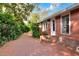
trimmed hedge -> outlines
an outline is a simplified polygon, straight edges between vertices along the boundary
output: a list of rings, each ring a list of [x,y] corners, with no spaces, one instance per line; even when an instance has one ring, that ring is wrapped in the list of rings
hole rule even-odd
[[[36,23],[32,23],[31,27],[32,31],[32,36],[36,38],[39,38],[40,37],[40,33],[38,25]]]
[[[30,29],[26,26],[25,25],[23,22],[19,22],[15,20],[15,17],[9,14],[5,13],[0,13],[0,45],[2,45],[6,43],[7,41],[14,40],[23,33],[26,32],[30,31],[28,30]]]

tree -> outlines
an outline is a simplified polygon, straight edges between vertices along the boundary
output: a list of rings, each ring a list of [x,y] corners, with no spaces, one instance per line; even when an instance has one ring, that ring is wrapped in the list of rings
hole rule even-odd
[[[28,19],[26,18],[25,17],[31,14],[29,13],[33,10],[34,6],[33,4],[24,4],[18,3],[20,4],[14,3],[5,4],[7,3],[4,4],[3,2],[1,5],[0,3],[0,12],[1,10],[0,15],[0,45],[2,45],[6,43],[7,41],[14,40],[23,33],[26,32],[27,32],[29,31],[29,27],[28,27],[23,23],[23,19]]]
[[[39,15],[39,19],[40,17],[39,21],[45,20],[43,19],[47,17],[52,13],[50,12],[54,10],[53,9],[63,4],[64,3],[51,3],[51,5],[47,8],[43,8],[39,6],[39,5],[38,3],[35,9]]]
[[[29,17],[29,21],[32,23],[37,23],[40,18],[39,19],[39,14],[35,13],[31,13]]]
[[[16,20],[22,21],[22,19],[27,19],[27,16],[31,14],[30,13],[33,9],[35,6],[34,4],[24,3],[1,3],[0,5],[0,9],[3,13],[3,9],[5,8],[5,12],[11,14],[13,14],[16,18]]]

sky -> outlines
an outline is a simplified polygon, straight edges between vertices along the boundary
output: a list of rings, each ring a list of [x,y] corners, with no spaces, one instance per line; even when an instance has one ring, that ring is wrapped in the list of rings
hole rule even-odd
[[[39,7],[42,9],[42,12],[48,11],[48,16],[50,16],[50,15],[55,13],[59,11],[67,8],[72,6],[74,4],[72,3],[66,3],[58,4],[60,3],[56,4],[56,6],[55,8],[53,3],[39,3],[38,6]],[[39,11],[33,10],[33,13],[37,13]]]
[[[39,7],[46,8],[50,7],[51,3],[41,3],[40,2]]]

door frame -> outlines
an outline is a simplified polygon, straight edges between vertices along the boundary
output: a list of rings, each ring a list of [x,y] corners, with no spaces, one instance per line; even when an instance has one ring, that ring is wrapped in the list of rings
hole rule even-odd
[[[50,22],[51,23],[50,27],[51,25],[50,29],[51,27],[51,36],[56,36],[56,21],[53,17],[53,19],[52,18]],[[53,31],[53,20],[55,21],[55,31]]]

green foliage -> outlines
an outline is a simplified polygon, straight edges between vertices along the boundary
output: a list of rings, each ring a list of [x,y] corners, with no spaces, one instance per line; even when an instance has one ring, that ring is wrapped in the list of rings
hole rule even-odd
[[[35,23],[37,23],[40,18],[39,19],[39,14],[35,13],[31,13],[29,18],[30,20],[30,22]]]
[[[17,19],[17,20],[21,21],[19,20],[26,19],[27,21],[27,17],[25,17],[30,15],[30,11],[31,13],[32,11],[35,6],[35,4],[30,3],[32,4],[28,3],[0,3],[0,11],[5,12],[11,14],[13,14]],[[4,6],[5,10],[3,10],[3,8]]]
[[[19,22],[15,20],[15,17],[9,14],[5,13],[0,13],[0,45],[2,45],[6,43],[7,41],[14,40],[24,32],[28,32],[29,30],[29,28],[22,23],[24,22]]]
[[[36,23],[32,23],[31,27],[32,31],[33,38],[34,37],[39,38],[40,37],[40,33],[38,25]]]
[[[22,32],[26,32],[30,31],[30,28],[23,23],[21,25],[20,23],[21,30]]]
[[[39,14],[35,13],[31,13],[29,19],[29,27],[32,32],[32,36],[36,38],[39,38],[40,37],[40,33],[39,28],[37,23],[40,18],[39,19]]]
[[[27,26],[23,23],[23,19],[26,20],[27,20],[27,16],[29,16],[31,11],[32,11],[35,6],[36,5],[27,3],[26,4],[24,3],[0,3],[0,45],[2,45],[6,43],[7,41],[14,40],[23,33],[26,32],[28,32],[30,30],[28,26]]]

